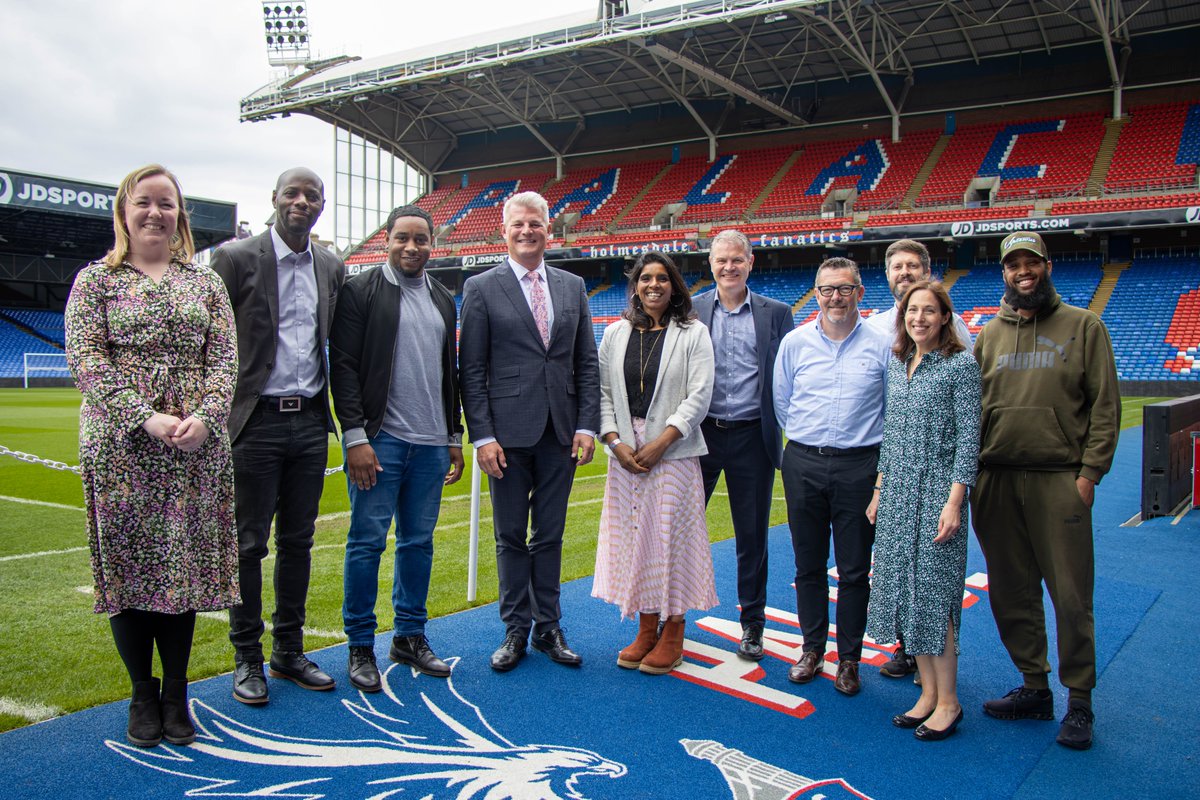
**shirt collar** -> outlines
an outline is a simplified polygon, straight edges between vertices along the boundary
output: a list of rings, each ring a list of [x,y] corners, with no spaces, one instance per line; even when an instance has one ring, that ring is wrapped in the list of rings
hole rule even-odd
[[[722,303],[719,292],[715,290],[714,303],[714,307],[719,309],[725,313],[731,315],[737,314],[749,307],[752,295],[751,291],[747,288],[745,297],[742,303],[732,310],[727,310]]]
[[[276,230],[273,224],[270,229],[271,236],[277,263],[282,262],[285,257],[295,255],[298,260],[304,260],[306,255],[311,261],[312,257],[312,248],[311,241],[309,241],[305,250],[300,253],[295,253],[286,242],[285,243]]]
[[[529,270],[525,267],[508,256],[507,262],[518,282],[523,281],[525,276]],[[534,271],[538,273],[543,283],[547,283],[548,276],[544,259]]]

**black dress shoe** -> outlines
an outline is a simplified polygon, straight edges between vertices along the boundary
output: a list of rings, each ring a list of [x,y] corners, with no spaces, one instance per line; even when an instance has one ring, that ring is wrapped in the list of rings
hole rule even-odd
[[[264,674],[262,661],[239,661],[235,663],[233,697],[244,704],[256,705],[268,703],[268,689]]]
[[[963,719],[963,712],[960,706],[960,710],[955,718],[947,728],[940,730],[930,728],[923,724],[919,725],[914,731],[914,737],[922,741],[938,741],[946,739],[955,732],[959,724]]]
[[[815,652],[805,652],[797,662],[788,669],[788,681],[800,684],[811,682],[820,668],[820,656]]]
[[[500,672],[505,672],[514,668],[524,656],[526,651],[526,641],[521,637],[509,634],[498,649],[493,653],[490,663],[493,670]]]
[[[451,667],[436,656],[431,649],[424,633],[410,636],[395,636],[389,652],[390,659],[395,662],[408,665],[425,675],[441,678],[448,678],[451,674]]]
[[[931,712],[923,717],[915,717],[904,714],[897,714],[892,719],[892,724],[898,728],[907,729],[913,729],[918,727],[924,723],[932,714]]]
[[[582,658],[570,649],[561,628],[556,628],[543,634],[533,637],[532,642],[533,648],[548,655],[554,662],[570,666],[581,666]]]
[[[348,668],[350,683],[354,688],[364,692],[371,693],[379,692],[382,688],[381,677],[377,667],[373,646],[351,646],[349,649]]]
[[[738,657],[747,660],[758,661],[762,659],[764,655],[762,640],[764,627],[760,624],[749,624],[743,628],[743,634],[737,652]]]
[[[283,678],[290,680],[303,688],[319,691],[327,691],[335,688],[335,681],[300,651],[274,651],[271,656],[269,673],[272,677]]]

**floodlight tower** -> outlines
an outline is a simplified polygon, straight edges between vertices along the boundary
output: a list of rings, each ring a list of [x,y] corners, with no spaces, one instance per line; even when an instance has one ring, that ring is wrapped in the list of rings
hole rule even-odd
[[[310,58],[310,35],[305,6],[301,3],[270,1],[262,2],[265,27],[265,39],[267,47],[269,64],[273,66],[281,66],[292,69],[306,64]]]

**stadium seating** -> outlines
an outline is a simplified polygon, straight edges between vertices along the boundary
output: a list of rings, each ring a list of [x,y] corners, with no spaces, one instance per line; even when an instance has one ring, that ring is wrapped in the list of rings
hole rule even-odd
[[[578,232],[605,230],[633,199],[666,165],[667,161],[657,160],[575,171],[566,174],[563,179],[549,188],[546,194],[553,218],[565,212],[580,213],[581,217],[571,230]],[[560,211],[559,206],[570,193],[580,198]]]
[[[1079,195],[1083,193],[1105,131],[1101,113],[1070,116],[1050,121],[1057,125],[1054,129],[1020,135],[1011,144],[1005,163],[1005,172],[1011,169],[1031,173],[1023,177],[1002,177],[996,200],[1027,200],[1035,197]]]
[[[1197,165],[1200,161],[1200,103],[1175,103],[1135,108],[1130,113],[1130,119],[1122,131],[1104,185],[1106,192],[1150,190],[1181,187],[1196,187]]]
[[[43,310],[0,308],[0,316],[13,320],[34,330],[40,335],[49,339],[56,343],[61,347],[64,343],[64,322],[62,313]]]
[[[874,226],[907,225],[949,222],[962,220],[1019,218],[1029,216],[1034,209],[1033,205],[1021,205],[986,208],[962,208],[946,211],[904,212],[893,214],[874,214],[870,216],[868,224]]]
[[[1102,317],[1112,336],[1119,378],[1125,380],[1200,380],[1200,364],[1195,364],[1200,338],[1200,257],[1191,255],[1137,259],[1121,276]]]
[[[692,201],[702,198],[698,195],[689,200],[688,210],[680,217],[683,223],[736,220],[743,218],[747,208],[779,170],[793,151],[792,146],[731,154],[733,159],[719,176],[705,187],[707,198],[720,197],[720,202],[703,204]]]
[[[59,353],[63,351],[4,320],[0,319],[0,378],[22,378],[24,374],[24,353]],[[67,372],[40,373],[55,377],[67,377]],[[57,315],[61,324],[62,314]],[[50,312],[38,312],[49,314]]]
[[[1092,200],[1059,202],[1053,205],[1054,214],[1081,214],[1119,212],[1163,208],[1181,208],[1200,204],[1200,193],[1181,193],[1177,194],[1113,198],[1105,198]]]
[[[861,191],[853,206],[855,211],[894,209],[898,207],[930,153],[940,134],[938,130],[921,130],[903,134],[902,141],[879,140],[886,152],[890,165],[879,184],[873,190]]]
[[[457,210],[446,218],[446,224],[453,224],[454,228],[445,239],[447,243],[480,241],[490,239],[498,239],[501,235],[503,204],[511,195],[524,191],[540,190],[552,176],[547,173],[522,176],[508,181],[497,181],[483,185],[476,191],[475,184],[469,184],[455,199],[455,205],[460,196],[466,200]]]
[[[701,156],[685,158],[671,167],[670,171],[619,221],[620,229],[646,228],[652,223],[656,214],[667,204],[683,202],[690,189],[712,171],[712,178],[718,181],[737,159],[736,153],[718,157],[717,161],[709,163],[706,157]],[[723,193],[713,187],[710,192],[705,192],[701,186],[697,191],[696,197],[712,198],[723,197]],[[721,219],[728,219],[737,215],[732,215]]]

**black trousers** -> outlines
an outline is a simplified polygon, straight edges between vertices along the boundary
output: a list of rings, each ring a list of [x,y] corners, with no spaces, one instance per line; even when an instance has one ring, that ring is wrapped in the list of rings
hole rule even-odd
[[[797,613],[804,638],[803,650],[824,656],[829,628],[829,587],[827,571],[831,529],[838,580],[836,619],[838,660],[860,661],[870,592],[869,576],[875,529],[865,516],[877,472],[878,448],[851,455],[821,455],[810,452],[793,442],[788,442],[783,456],[782,473],[796,568]]]
[[[718,427],[711,417],[702,423],[702,432],[709,452],[700,458],[706,501],[710,499],[720,476],[724,470],[736,546],[737,574],[737,591],[742,625],[764,625],[768,571],[767,539],[775,472],[764,444],[761,420],[735,428]]]
[[[265,628],[262,618],[262,561],[268,554],[268,540],[273,518],[275,522],[275,550],[274,585],[276,605],[272,618],[275,650],[302,651],[305,608],[310,575],[310,554],[328,457],[328,435],[325,419],[315,404],[308,410],[286,414],[256,408],[232,448],[235,473],[235,505],[239,544],[239,575],[243,605],[230,609],[230,638],[238,661],[261,661],[263,657],[261,638]]]
[[[571,457],[571,446],[559,444],[552,425],[548,424],[541,438],[532,448],[504,447],[507,464],[500,479],[489,477],[496,545],[500,616],[507,634],[527,639],[531,631],[536,636],[558,627],[561,611],[559,603],[563,536],[567,506],[574,478],[575,463]]]

